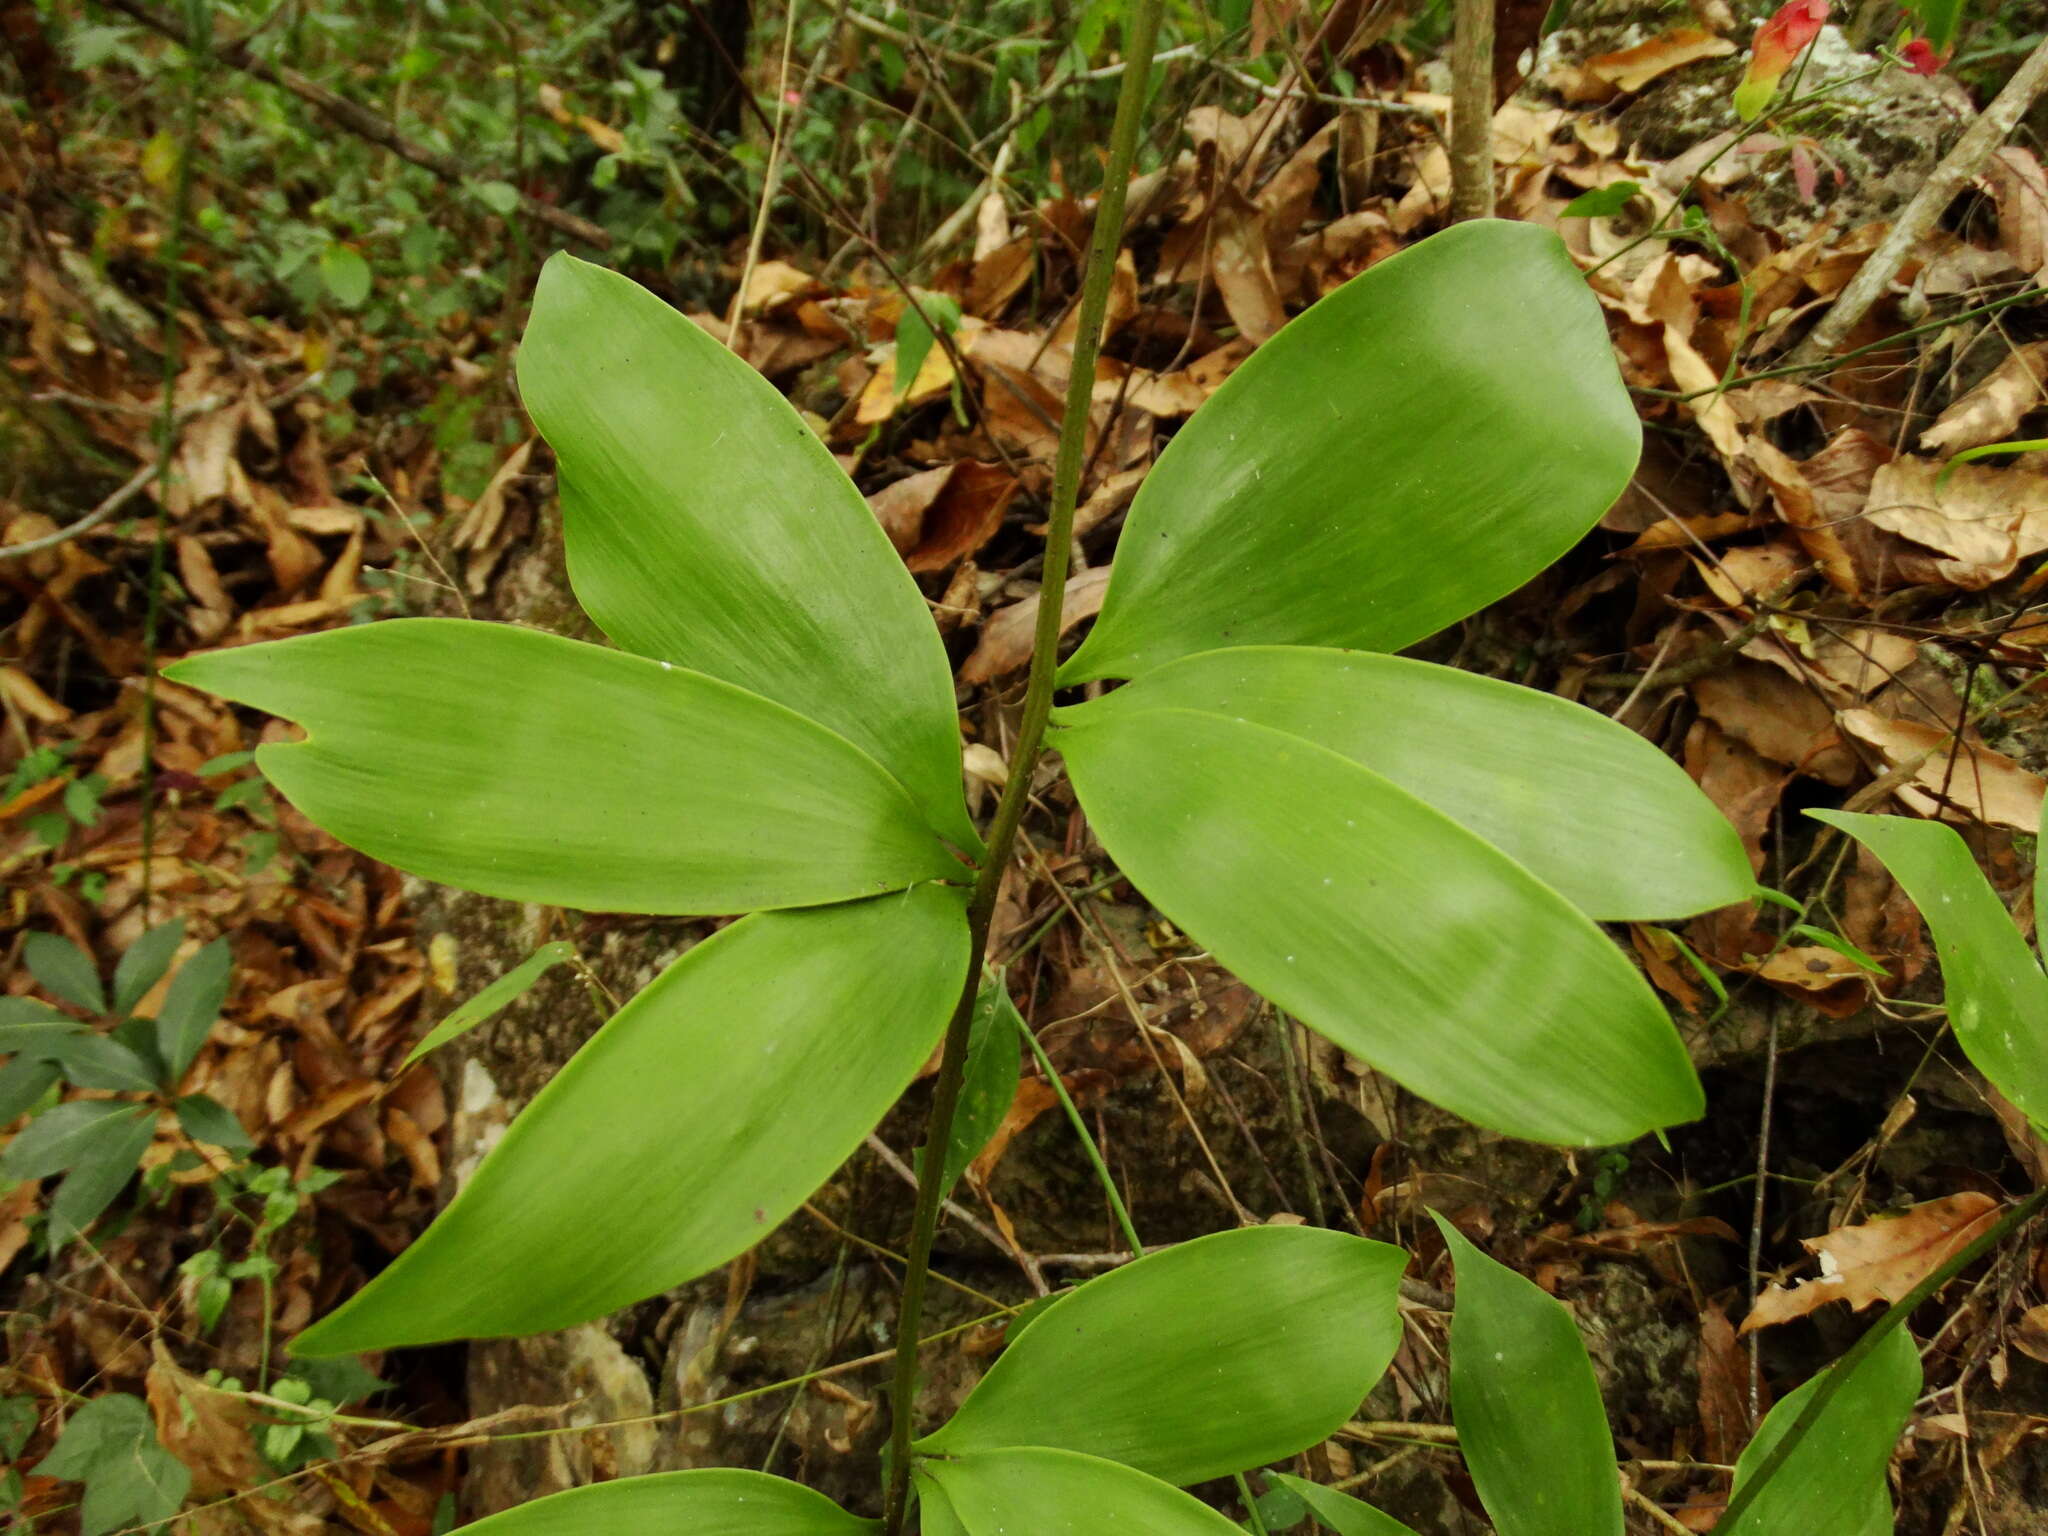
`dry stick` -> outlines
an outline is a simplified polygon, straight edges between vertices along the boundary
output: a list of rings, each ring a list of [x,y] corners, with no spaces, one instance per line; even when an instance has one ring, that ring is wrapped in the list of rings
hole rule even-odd
[[[1862,265],[1823,318],[1792,355],[1793,364],[1811,363],[1840,350],[1844,341],[1888,287],[1904,261],[1963,187],[1979,173],[2048,83],[2048,38],[2044,38],[1912,197],[1880,245]]]
[[[1452,112],[1450,156],[1452,175],[1452,222],[1491,217],[1494,211],[1494,169],[1491,128],[1493,113],[1494,0],[1455,0],[1452,58]]]
[[[295,95],[350,132],[447,181],[468,185],[477,179],[475,173],[452,157],[410,141],[388,120],[314,82],[295,71],[249,55],[246,39],[215,48],[211,58]],[[612,237],[599,226],[520,191],[519,200],[526,213],[538,222],[574,240],[609,250]],[[134,0],[107,0],[108,5],[147,27],[182,44],[185,40],[181,30]]]
[[[970,944],[962,993],[948,1026],[924,1140],[926,1152],[914,1218],[897,1331],[898,1355],[891,1396],[891,1454],[884,1529],[891,1536],[901,1536],[907,1511],[917,1376],[916,1351],[923,1313],[924,1293],[941,1200],[944,1156],[961,1093],[969,1028],[997,895],[1026,806],[1051,707],[1062,609],[1097,358],[1120,235],[1125,198],[1142,118],[1162,0],[1137,0],[1126,19],[1125,50],[1127,60],[1093,230],[1048,514],[1043,573],[1027,692],[1010,769],[987,840],[987,849],[968,906]]]

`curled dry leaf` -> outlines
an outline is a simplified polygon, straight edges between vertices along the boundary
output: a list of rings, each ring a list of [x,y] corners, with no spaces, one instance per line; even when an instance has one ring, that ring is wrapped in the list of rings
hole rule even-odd
[[[1978,743],[1964,743],[1958,750],[1947,731],[1920,721],[1886,718],[1867,708],[1841,711],[1837,718],[1845,731],[1879,750],[1891,768],[1918,761],[1911,782],[1898,789],[1898,799],[1920,815],[1937,816],[1950,807],[1964,811],[1981,822],[2038,834],[2044,793],[2048,791],[2048,782],[2003,754]]]
[[[2032,152],[2021,146],[2004,146],[1995,152],[1984,173],[1997,208],[2000,247],[2022,274],[2030,275],[2036,284],[2048,285],[2048,175]]]
[[[1950,453],[2012,438],[2024,416],[2041,404],[2048,387],[2048,341],[2035,341],[2016,348],[1973,388],[1953,402],[1920,438],[1920,448],[1930,453]]]
[[[1627,94],[1639,91],[1649,82],[1670,71],[1701,60],[1727,56],[1736,52],[1736,44],[1699,27],[1678,27],[1632,47],[1598,56],[1585,63],[1585,72]]]
[[[1807,1315],[1823,1304],[1840,1300],[1859,1310],[1880,1301],[1896,1302],[1993,1224],[2001,1208],[1998,1202],[1978,1192],[1966,1192],[1915,1205],[1899,1213],[1840,1228],[1817,1238],[1803,1240],[1803,1246],[1821,1258],[1822,1276],[1793,1287],[1769,1286],[1741,1326],[1742,1334]]]
[[[868,501],[889,538],[913,573],[937,571],[976,551],[997,531],[1020,482],[1000,465],[962,459],[908,476],[869,496]]]
[[[1831,709],[1814,691],[1781,670],[1745,662],[1695,680],[1691,690],[1701,713],[1728,734],[1767,759],[1841,788],[1857,778],[1860,768],[1854,756],[1842,745]]]
[[[998,610],[985,624],[979,644],[960,669],[959,678],[963,683],[978,684],[1026,666],[1029,660],[1038,601],[1036,595]],[[1106,566],[1079,573],[1069,579],[1064,592],[1060,632],[1100,612],[1110,573]]]
[[[1869,521],[1947,558],[1901,561],[1910,579],[1938,582],[1969,590],[1981,590],[2011,575],[2022,559],[2048,548],[2048,472],[2017,466],[1998,468],[1977,464],[1943,466],[1931,460],[1900,458],[1876,470],[1866,513]]]

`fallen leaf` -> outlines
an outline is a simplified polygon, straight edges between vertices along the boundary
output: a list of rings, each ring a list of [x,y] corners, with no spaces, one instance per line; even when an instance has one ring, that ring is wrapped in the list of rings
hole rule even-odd
[[[1700,1312],[1700,1339],[1697,1357],[1698,1413],[1704,1439],[1702,1450],[1703,1460],[1725,1464],[1733,1462],[1742,1447],[1748,1443],[1753,1427],[1748,1411],[1746,1357],[1737,1343],[1736,1332],[1720,1306],[1708,1303]]]
[[[2012,1335],[2014,1344],[2024,1353],[2035,1360],[2048,1364],[2048,1305],[2039,1305],[2029,1308],[2023,1313]]]
[[[962,459],[897,480],[866,498],[882,526],[912,572],[940,571],[979,549],[996,532],[1021,483],[1000,465]]]
[[[1735,43],[1698,27],[1683,27],[1670,30],[1633,47],[1601,55],[1585,62],[1585,72],[1625,93],[1632,93],[1667,72],[1701,60],[1728,56],[1736,51]]]
[[[1923,816],[1938,817],[1947,806],[1961,809],[1983,822],[2038,834],[2046,780],[2022,767],[2011,758],[1979,743],[1964,743],[1959,749],[1944,729],[1915,720],[1886,718],[1869,709],[1842,710],[1837,717],[1844,730],[1878,749],[1892,768],[1918,759],[1912,782],[1898,789],[1898,799]]]
[[[1860,762],[1841,742],[1832,710],[1814,691],[1778,669],[1745,661],[1695,680],[1692,695],[1702,715],[1765,758],[1837,787],[1846,787],[1860,775]]]
[[[2048,340],[2020,345],[1973,388],[1953,402],[1919,439],[1921,449],[1931,453],[1950,453],[2012,438],[2023,417],[2041,403],[2048,385]]]
[[[2048,548],[2048,470],[1968,464],[1944,466],[1928,459],[1899,458],[1876,471],[1866,512],[1868,521],[1947,557],[1927,561],[1927,578],[1968,590],[1981,590],[2012,574],[2022,559]]]
[[[2018,270],[2039,285],[2048,285],[2048,175],[2030,149],[2019,146],[2005,146],[1995,151],[1984,172],[1997,209],[2000,247]]]
[[[979,684],[1025,666],[1029,662],[1039,598],[1033,596],[1000,609],[985,622],[979,642],[960,669],[958,676],[962,683]],[[1110,568],[1106,566],[1082,572],[1069,579],[1063,597],[1060,632],[1065,634],[1073,625],[1098,613],[1107,590]]]
[[[1858,1311],[1879,1301],[1897,1302],[1994,1223],[2001,1208],[1998,1202],[1979,1192],[1966,1192],[1912,1206],[1903,1212],[1844,1227],[1801,1243],[1821,1260],[1822,1276],[1790,1288],[1773,1284],[1761,1296],[1739,1330],[1743,1334],[1810,1314],[1818,1307],[1840,1299]]]

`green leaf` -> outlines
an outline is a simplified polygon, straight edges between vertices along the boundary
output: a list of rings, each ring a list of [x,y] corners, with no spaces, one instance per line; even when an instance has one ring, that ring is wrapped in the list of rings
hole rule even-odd
[[[1879,975],[1888,974],[1885,967],[1866,952],[1846,939],[1824,929],[1803,922],[1791,924],[1787,931],[1788,935],[1804,938],[1813,944],[1835,951],[1861,968]]]
[[[17,1180],[39,1179],[71,1167],[86,1156],[96,1141],[118,1136],[123,1118],[139,1112],[140,1107],[120,1100],[75,1100],[57,1105],[35,1118],[0,1154],[0,1175]]]
[[[259,748],[258,765],[298,808],[344,842],[411,873],[488,895],[605,912],[721,914],[837,901],[967,873],[924,824],[902,787],[851,742],[759,695],[669,664],[513,626],[449,619],[401,619],[206,654],[165,669],[165,675],[298,721],[309,739]]]
[[[1951,1027],[1967,1058],[2030,1119],[2048,1126],[2048,979],[1957,831],[1938,822],[1812,809],[1807,814],[1852,836],[1876,855],[1922,912],[1934,936],[1942,970]]]
[[[184,924],[181,917],[149,929],[130,945],[117,964],[114,981],[113,1012],[126,1016],[142,997],[167,971],[183,936]]]
[[[38,1424],[37,1398],[31,1396],[0,1396],[0,1461],[12,1461],[21,1455]]]
[[[50,1200],[49,1215],[53,1234],[61,1241],[84,1232],[126,1186],[154,1137],[155,1113],[150,1106],[121,1105],[124,1114],[107,1118],[105,1131],[80,1145],[72,1165]]]
[[[205,1094],[192,1094],[177,1099],[175,1109],[181,1126],[194,1141],[231,1150],[251,1149],[253,1141],[236,1116],[222,1104]]]
[[[462,1527],[478,1536],[624,1536],[628,1533],[672,1532],[677,1536],[863,1536],[880,1528],[880,1522],[856,1518],[819,1493],[795,1483],[750,1470],[702,1469],[625,1478],[557,1493]]]
[[[914,1472],[913,1476],[917,1499],[915,1514],[917,1536],[967,1536],[966,1529],[936,1484]]]
[[[463,1338],[542,1332],[583,1322],[707,1272],[760,1241],[858,1146],[928,1057],[965,983],[967,934],[962,893],[930,885],[860,903],[747,917],[690,950],[611,1019],[539,1093],[439,1219],[366,1288],[294,1341],[297,1354],[330,1355]]]
[[[441,1046],[488,1021],[526,993],[553,967],[573,959],[577,951],[572,943],[558,941],[542,945],[522,963],[478,992],[431,1029],[409,1054],[402,1065],[408,1067]]]
[[[1956,40],[1963,11],[1963,0],[1909,0],[1905,8],[1917,21],[1935,55],[1944,59],[1952,49]]]
[[[1005,1350],[948,1423],[919,1443],[919,1449],[957,1455],[1022,1446],[1050,1446],[1105,1457],[1176,1484],[1194,1483],[1288,1456],[1325,1438],[1350,1416],[1386,1367],[1399,1341],[1398,1278],[1407,1260],[1400,1249],[1328,1230],[1304,1227],[1260,1227],[1215,1234],[1154,1254],[1093,1280],[1050,1304]]]
[[[224,936],[207,943],[184,961],[171,981],[155,1020],[158,1054],[164,1059],[168,1081],[173,1086],[181,1079],[208,1038],[219,1015],[232,980],[233,958],[229,940]]]
[[[492,212],[502,217],[508,217],[517,211],[520,201],[518,190],[510,183],[500,180],[490,180],[474,183],[472,190],[480,202]]]
[[[939,1487],[968,1536],[1004,1536],[1025,1531],[1030,1536],[1103,1536],[1107,1532],[1129,1532],[1136,1536],[1243,1536],[1233,1522],[1177,1488],[1118,1463],[1066,1450],[1025,1446],[921,1463],[918,1475]]]
[[[1906,1328],[1897,1328],[1866,1356],[1752,1503],[1731,1527],[1716,1530],[1715,1536],[1800,1536],[1821,1532],[1846,1536],[1889,1536],[1895,1526],[1886,1477],[1891,1455],[1921,1389],[1923,1377],[1919,1355]],[[1733,1487],[1740,1489],[1800,1413],[1823,1377],[1817,1375],[1774,1406],[1738,1459]]]
[[[80,1515],[81,1536],[97,1536],[133,1524],[153,1525],[176,1514],[190,1488],[190,1472],[158,1442],[147,1406],[133,1395],[116,1393],[92,1398],[74,1412],[48,1456],[34,1470],[37,1474],[86,1484]]]
[[[1633,966],[1593,923],[1515,862],[1378,774],[1322,747],[1262,726],[1191,711],[1134,710],[1056,733],[1078,796],[1104,845],[1146,897],[1258,991],[1338,1044],[1431,1100],[1476,1123],[1528,1139],[1587,1145],[1614,1144],[1703,1113],[1702,1090],[1668,1017]]]
[[[1621,180],[1581,193],[1559,210],[1559,217],[1611,217],[1622,212],[1641,191],[1639,184],[1629,180]]]
[[[1450,1396],[1461,1452],[1479,1495],[1502,1536],[1620,1536],[1625,1527],[1614,1448],[1593,1370],[1576,1324],[1567,1308],[1529,1281],[1476,1249],[1448,1220],[1431,1212],[1454,1258],[1456,1287],[1450,1337]]]
[[[0,1069],[0,1126],[5,1126],[40,1102],[61,1077],[61,1071],[52,1061],[24,1056],[18,1056],[5,1067]]]
[[[865,502],[821,442],[774,386],[685,317],[619,274],[557,254],[542,273],[516,367],[524,403],[557,455],[569,573],[581,605],[613,640],[632,651],[704,672],[785,704],[860,745],[905,784],[933,827],[964,849],[981,847],[965,811],[954,689],[943,646],[922,596]]]
[[[34,979],[51,993],[91,1013],[104,1014],[107,1010],[107,1001],[93,961],[67,939],[53,933],[31,932],[24,939],[23,959]]]
[[[343,308],[353,310],[361,307],[368,298],[372,287],[371,267],[361,254],[346,246],[330,245],[320,255],[318,269],[322,282],[330,296]]]
[[[1350,1495],[1288,1474],[1274,1472],[1267,1474],[1281,1485],[1294,1491],[1308,1507],[1319,1523],[1340,1536],[1416,1536],[1410,1527]]]
[[[67,1081],[75,1086],[92,1089],[122,1091],[146,1091],[156,1086],[156,1075],[150,1064],[128,1047],[111,1038],[86,1031],[65,1035],[53,1041],[41,1052],[60,1066]]]
[[[54,1060],[60,1043],[88,1032],[87,1026],[68,1016],[46,1009],[38,1015],[15,1016],[12,1022],[0,1023],[0,1053],[20,1053],[36,1060]]]
[[[1400,650],[1531,579],[1590,529],[1631,478],[1641,437],[1597,304],[1556,235],[1528,224],[1476,220],[1457,225],[1379,263],[1319,302],[1256,351],[1173,439],[1141,486],[1120,539],[1105,604],[1091,634],[1059,674],[1063,683],[1140,675],[1178,656],[1229,646],[1278,643]]]
[[[1755,882],[1738,833],[1680,766],[1642,737],[1589,709],[1541,692],[1442,666],[1367,652],[1289,647],[1251,647],[1203,653],[1178,659],[1096,701],[1056,712],[1056,720],[1077,725],[1129,711],[1159,708],[1189,709],[1271,727],[1336,752],[1383,776],[1505,853],[1590,916],[1610,920],[1690,915],[1747,899]]]
[[[950,1192],[971,1162],[1000,1127],[1015,1098],[1021,1074],[1020,1018],[1000,972],[986,976],[972,1014],[960,1101],[955,1115],[943,1170],[943,1187]]]

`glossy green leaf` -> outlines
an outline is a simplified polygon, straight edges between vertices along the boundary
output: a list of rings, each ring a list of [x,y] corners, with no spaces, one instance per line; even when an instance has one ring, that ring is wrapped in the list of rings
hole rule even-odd
[[[1450,1222],[1431,1212],[1454,1257],[1456,1288],[1450,1336],[1450,1397],[1462,1455],[1482,1501],[1501,1536],[1622,1536],[1624,1517],[1614,1447],[1589,1357],[1570,1312],[1536,1285],[1476,1249]]]
[[[1367,767],[1264,725],[1164,708],[1111,716],[1055,735],[1080,799],[1104,845],[1147,898],[1253,987],[1339,1045],[1431,1100],[1476,1123],[1528,1139],[1588,1145],[1614,1144],[1703,1113],[1702,1090],[1667,1015],[1634,968],[1590,920],[1514,861]]]
[[[1921,1390],[1924,1373],[1909,1331],[1898,1327],[1864,1358],[1795,1448],[1732,1526],[1716,1528],[1714,1536],[1889,1536],[1894,1522],[1886,1477],[1891,1455]],[[1733,1486],[1740,1489],[1800,1413],[1823,1377],[1817,1375],[1774,1406],[1738,1459]]]
[[[1935,821],[1811,809],[1808,814],[1851,835],[1876,855],[1922,912],[1934,936],[1941,965],[1951,1028],[1968,1059],[2035,1123],[2048,1125],[2048,980],[1958,832]]]
[[[94,963],[78,947],[59,935],[43,932],[31,932],[24,938],[23,959],[34,979],[50,992],[88,1012],[99,1014],[107,1012],[107,1002]]]
[[[1382,775],[1495,846],[1596,920],[1684,916],[1747,899],[1755,883],[1739,835],[1683,769],[1639,735],[1588,709],[1544,693],[1431,663],[1367,652],[1291,647],[1252,647],[1203,653],[1176,660],[1093,702],[1058,712],[1056,718],[1072,724],[1150,707],[1191,709],[1271,727],[1316,743]]]
[[[670,1532],[677,1536],[861,1536],[879,1529],[879,1522],[853,1517],[820,1493],[787,1480],[747,1470],[702,1469],[625,1478],[552,1494],[461,1528],[478,1536],[632,1536],[636,1533]]]
[[[966,1529],[936,1484],[914,1471],[913,1484],[917,1494],[916,1516],[918,1536],[967,1536]]]
[[[1179,1489],[1116,1462],[1059,1449],[1028,1447],[980,1452],[955,1459],[924,1461],[920,1473],[939,1487],[968,1536],[1092,1536],[1128,1532],[1135,1536],[1243,1536],[1236,1524]]]
[[[1268,1473],[1281,1485],[1294,1491],[1308,1507],[1319,1523],[1340,1536],[1416,1536],[1410,1527],[1347,1493],[1283,1473]]]
[[[139,1113],[139,1106],[118,1100],[73,1100],[55,1106],[34,1119],[0,1154],[0,1176],[18,1180],[39,1179],[69,1168],[86,1157],[95,1142],[117,1136],[124,1118]]]
[[[201,1050],[219,1016],[232,980],[233,959],[230,941],[224,936],[211,941],[185,960],[173,977],[155,1019],[157,1051],[166,1064],[168,1078],[174,1086]]]
[[[298,721],[308,740],[259,748],[258,765],[301,811],[346,843],[411,873],[489,895],[597,911],[717,914],[836,901],[965,873],[923,822],[901,786],[853,744],[774,702],[698,672],[509,625],[408,618],[210,653],[167,667],[165,675]]]
[[[811,1194],[858,1145],[928,1057],[965,982],[967,933],[962,893],[931,884],[855,904],[750,916],[691,949],[614,1016],[531,1102],[434,1225],[370,1285],[294,1341],[296,1353],[318,1355],[559,1329],[600,1316],[706,1272],[755,1244]]]
[[[544,944],[512,970],[490,983],[436,1024],[409,1053],[403,1065],[408,1067],[448,1042],[485,1023],[528,992],[552,967],[572,960],[577,953],[574,944],[558,941]]]
[[[1638,457],[1641,435],[1596,302],[1556,235],[1529,224],[1477,221],[1459,224],[1377,264],[1313,306],[1256,351],[1178,433],[1143,482],[1120,538],[1104,606],[1091,634],[1062,670],[1061,682],[1140,675],[1181,655],[1231,646],[1273,643],[1397,650],[1435,632],[1531,579],[1588,531],[1626,485]]]
[[[903,782],[934,827],[964,848],[980,847],[964,807],[958,729],[950,667],[925,602],[864,500],[817,437],[774,386],[676,310],[617,273],[558,254],[543,269],[517,362],[521,397],[556,453],[570,578],[581,604],[604,631],[629,650],[721,678],[814,718],[865,749]]]
[[[1399,1342],[1398,1280],[1407,1258],[1399,1248],[1309,1227],[1260,1227],[1221,1233],[1176,1246],[1099,1277],[1047,1306],[998,1358],[949,1422],[920,1442],[920,1449],[956,1455],[1019,1446],[1051,1446],[1108,1458],[1173,1483],[1186,1484],[1263,1464],[1317,1444],[1350,1416],[1384,1370]]]
[[[126,1186],[153,1140],[155,1113],[149,1106],[121,1105],[122,1113],[102,1121],[103,1130],[76,1149],[78,1154],[50,1200],[49,1213],[51,1229],[60,1241],[84,1232]]]
[[[168,970],[184,934],[184,919],[175,919],[146,931],[131,944],[118,961],[114,979],[113,1012],[126,1015],[141,998]]]

